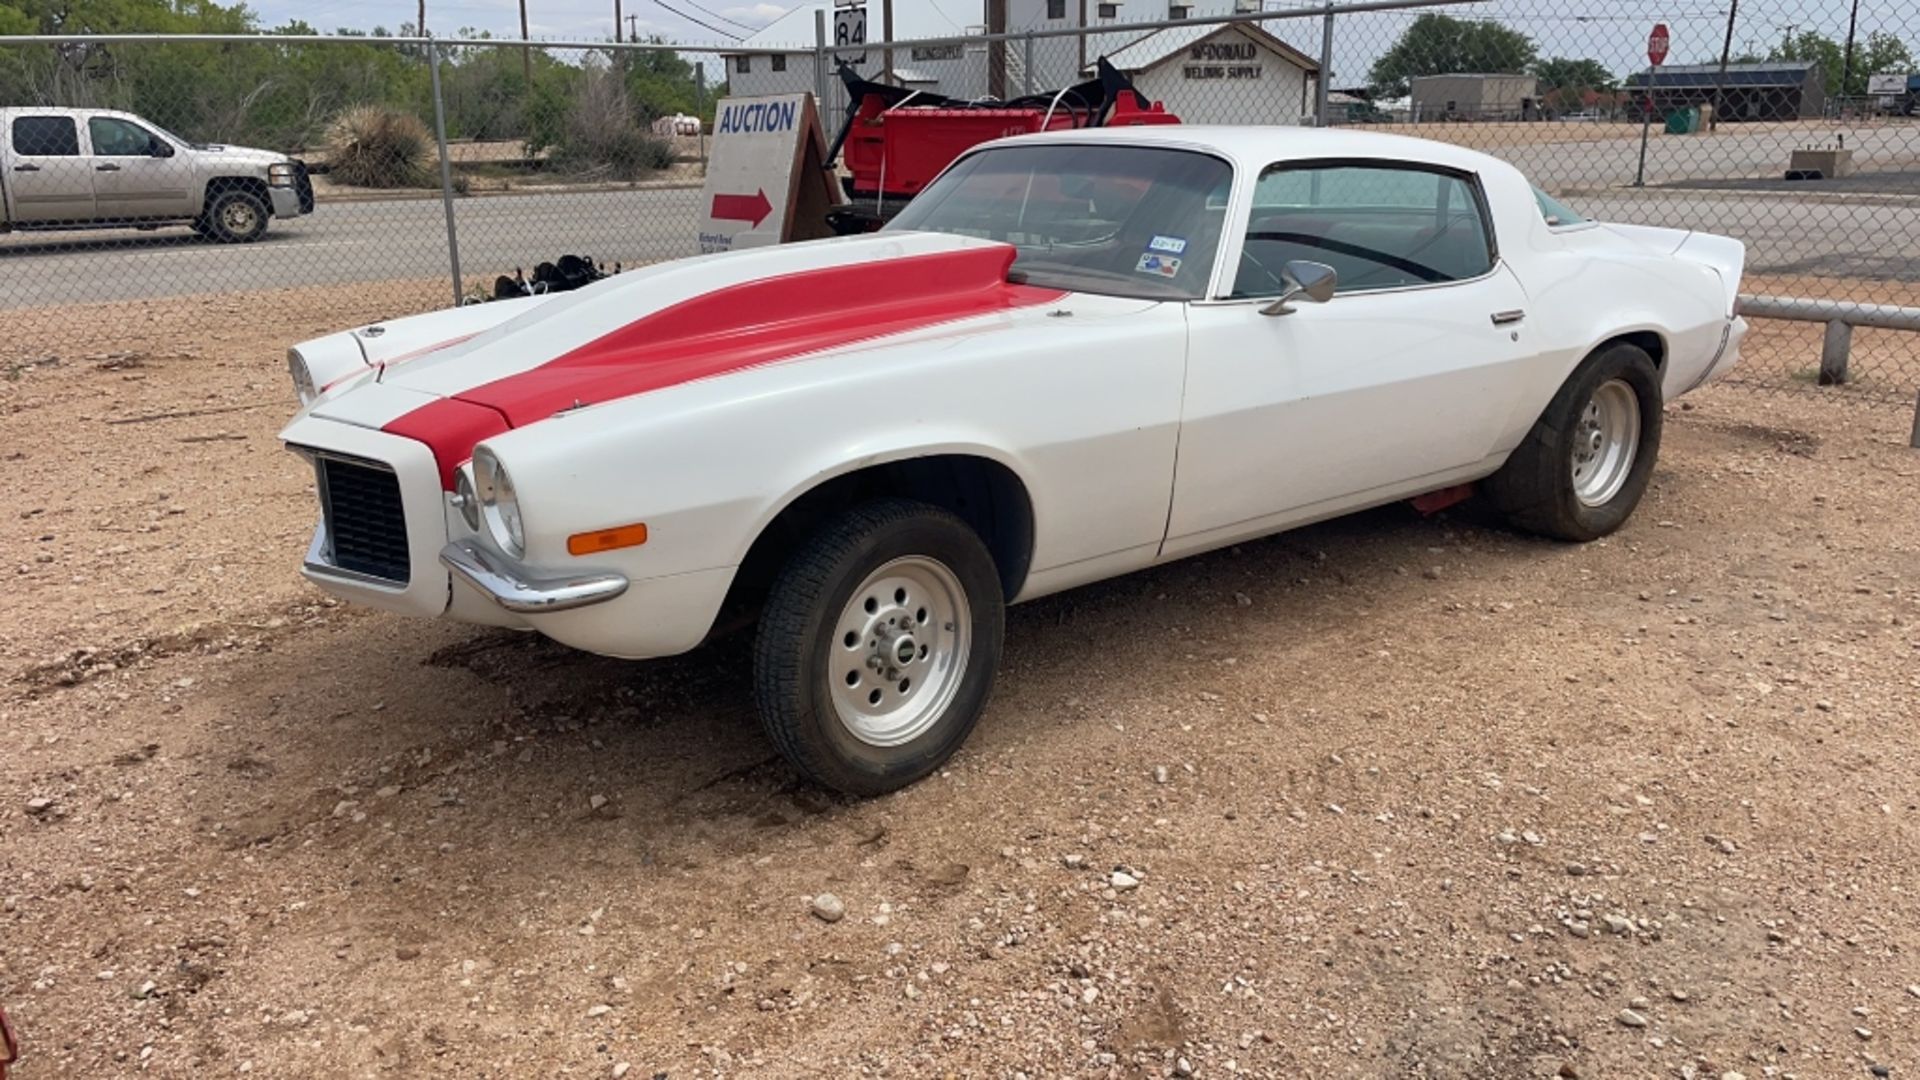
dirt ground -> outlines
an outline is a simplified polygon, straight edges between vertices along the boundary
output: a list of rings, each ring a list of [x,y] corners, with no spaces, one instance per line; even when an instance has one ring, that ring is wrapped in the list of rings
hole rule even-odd
[[[1645,503],[1620,535],[1578,548],[1517,537],[1465,507],[1428,519],[1396,506],[1050,598],[1010,613],[1006,670],[986,720],[950,769],[895,797],[849,802],[797,783],[756,730],[739,641],[650,665],[592,659],[531,638],[344,609],[302,584],[296,570],[315,514],[309,474],[273,440],[291,406],[282,357],[289,341],[437,300],[438,283],[12,314],[0,352],[0,566],[10,577],[0,643],[0,990],[28,1045],[20,1076],[1031,1076],[1836,1077],[1920,1074],[1920,750],[1920,451],[1908,450],[1905,411],[1713,387],[1670,407],[1661,464]],[[846,902],[839,923],[809,914],[822,891]]]

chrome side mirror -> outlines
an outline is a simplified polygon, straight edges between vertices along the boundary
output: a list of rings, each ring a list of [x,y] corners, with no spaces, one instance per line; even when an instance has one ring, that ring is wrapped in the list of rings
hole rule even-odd
[[[1300,300],[1323,303],[1333,298],[1338,282],[1338,272],[1329,265],[1307,260],[1291,260],[1282,265],[1280,275],[1286,288],[1273,302],[1259,309],[1261,314],[1271,316],[1291,314],[1295,309],[1289,305],[1289,301]]]

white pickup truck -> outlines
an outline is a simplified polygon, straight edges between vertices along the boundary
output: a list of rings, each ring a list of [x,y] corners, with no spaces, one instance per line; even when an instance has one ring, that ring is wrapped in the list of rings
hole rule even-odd
[[[265,234],[270,218],[292,218],[313,211],[313,188],[304,163],[272,151],[189,142],[140,117],[110,110],[53,108],[0,108],[0,231],[48,229],[149,228],[184,223],[211,239],[232,243],[250,242]]]

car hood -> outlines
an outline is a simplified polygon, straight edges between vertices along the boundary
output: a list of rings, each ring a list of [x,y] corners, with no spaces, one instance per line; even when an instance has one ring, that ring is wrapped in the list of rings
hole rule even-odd
[[[479,440],[566,412],[750,368],[816,356],[905,335],[1058,302],[1066,292],[1008,282],[1014,248],[995,242],[941,234],[901,232],[783,245],[687,259],[631,271],[561,296],[480,333],[448,339],[383,365],[375,382],[355,387],[317,406],[314,412],[418,439],[434,447],[446,484]]]
[[[266,166],[287,162],[291,160],[287,155],[263,149],[219,144],[194,147],[195,155],[210,158],[216,158],[225,163]]]

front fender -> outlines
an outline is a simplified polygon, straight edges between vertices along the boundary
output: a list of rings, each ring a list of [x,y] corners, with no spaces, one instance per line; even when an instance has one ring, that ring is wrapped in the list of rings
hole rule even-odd
[[[743,561],[750,546],[774,520],[805,495],[841,477],[883,465],[920,458],[943,456],[963,456],[988,460],[1003,467],[1013,474],[1027,493],[1037,535],[1045,501],[1036,488],[1038,481],[1030,463],[1018,454],[986,441],[985,433],[957,428],[942,432],[913,429],[874,433],[865,438],[851,458],[836,454],[818,456],[810,468],[801,469],[785,481],[785,489],[767,503],[753,519],[743,544],[737,545],[733,563]]]

